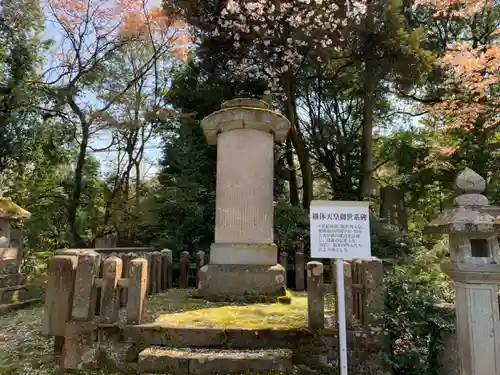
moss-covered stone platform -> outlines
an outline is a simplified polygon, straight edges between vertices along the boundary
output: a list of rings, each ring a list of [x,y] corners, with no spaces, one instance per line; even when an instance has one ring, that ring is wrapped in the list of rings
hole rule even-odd
[[[288,291],[288,300],[284,301],[290,303],[250,303],[246,304],[236,303],[210,302],[198,297],[196,290],[182,289],[175,289],[150,297],[147,301],[145,322],[159,327],[224,328],[266,329],[280,329],[307,328],[307,294]],[[334,305],[333,296],[328,296],[326,309],[327,325],[333,327],[334,315]]]
[[[333,299],[330,295],[326,307],[327,329],[311,332],[307,327],[307,297],[305,293],[288,292],[288,303],[260,303],[248,304],[209,302],[199,298],[195,290],[171,290],[165,293],[150,297],[147,301],[145,323],[138,325],[112,325],[98,324],[101,368],[104,362],[113,368],[128,372],[208,375],[218,373],[246,373],[291,373],[293,366],[306,366],[310,369],[314,368],[321,373],[335,373],[337,346],[337,334],[334,328]],[[378,355],[383,346],[383,336],[379,333],[360,330],[348,330],[348,343],[352,363],[358,374],[379,374],[371,370],[381,367]],[[368,365],[367,372],[359,367],[360,357]]]

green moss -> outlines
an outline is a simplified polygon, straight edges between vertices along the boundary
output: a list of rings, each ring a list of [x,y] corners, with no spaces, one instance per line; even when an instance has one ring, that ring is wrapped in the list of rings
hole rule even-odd
[[[243,106],[231,106],[233,107],[223,108],[218,111],[219,112],[230,110],[239,109],[258,110],[265,111],[270,111],[269,109],[257,107]]]
[[[52,355],[53,345],[53,339],[44,335],[42,331],[42,322],[44,314],[44,306],[38,306],[33,308],[25,309],[0,316],[0,374],[5,375],[21,374],[38,375],[56,375],[61,374],[57,359]],[[225,307],[220,304],[211,303],[203,300],[189,298],[193,290],[187,289],[183,290],[172,290],[166,293],[159,294],[148,298],[147,307],[150,319],[155,315],[152,310],[159,308],[164,313],[168,311],[172,313],[184,310],[191,311],[198,308]],[[96,370],[84,370],[85,375],[118,375],[123,373],[118,372],[109,364],[103,363],[103,368]],[[270,372],[262,375],[279,375],[281,372]],[[304,295],[298,294],[299,300],[306,299]],[[291,291],[290,295],[298,295]],[[257,375],[251,373],[241,375]]]
[[[307,327],[307,294],[288,290],[286,296],[281,297],[291,303],[256,303],[252,304],[235,302],[229,303],[216,303],[192,298],[192,290],[172,290],[165,293],[157,295],[148,299],[146,310],[150,314],[147,320],[160,326],[195,327],[245,328],[266,329],[282,329],[303,328]],[[328,312],[328,304],[326,307]]]
[[[199,299],[203,298],[202,294],[199,291],[195,291],[191,293],[190,298],[195,299]]]
[[[5,197],[0,197],[0,217],[6,218],[17,219],[24,219],[29,218],[31,214],[16,204],[10,199]]]

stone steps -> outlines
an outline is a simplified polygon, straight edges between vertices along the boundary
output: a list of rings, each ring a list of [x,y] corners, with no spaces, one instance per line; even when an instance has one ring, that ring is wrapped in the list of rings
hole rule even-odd
[[[335,330],[324,330],[321,334],[321,339],[314,333],[304,328],[278,329],[217,328],[213,327],[192,327],[164,326],[153,323],[125,327],[121,328],[121,336],[126,343],[140,343],[150,346],[183,347],[195,347],[229,349],[286,349],[299,350],[305,346],[316,344],[321,340],[326,346],[337,347],[337,336]],[[348,347],[358,350],[378,351],[385,347],[385,336],[380,332],[360,330],[347,330]]]
[[[177,327],[157,325],[153,323],[134,326],[127,326],[122,331],[122,336],[126,342],[133,343],[143,343],[149,346],[220,348],[221,349],[293,349],[299,347],[304,344],[315,342],[315,335],[306,329],[285,329],[281,330],[265,329],[225,328],[201,327]]]
[[[139,352],[137,371],[141,374],[199,375],[222,375],[250,373],[254,374],[263,373],[290,374],[292,370],[292,351],[287,349],[260,350],[256,349],[246,350],[213,349],[201,348],[173,348],[151,347]]]

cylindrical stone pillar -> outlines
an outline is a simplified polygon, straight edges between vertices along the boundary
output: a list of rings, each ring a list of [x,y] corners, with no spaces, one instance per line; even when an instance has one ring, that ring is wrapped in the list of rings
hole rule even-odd
[[[226,243],[273,244],[273,181],[274,155],[274,138],[272,134],[254,129],[237,129],[218,135],[217,158],[216,224],[215,235],[215,243]]]
[[[220,110],[203,119],[202,125],[208,144],[217,144],[217,180],[215,241],[210,250],[210,263],[200,269],[199,277],[200,281],[199,286],[203,294],[209,299],[231,299],[238,296],[259,295],[281,295],[286,287],[283,267],[277,265],[277,249],[273,241],[273,193],[274,171],[274,141],[283,141],[288,132],[290,124],[286,118],[268,109],[268,103],[254,99],[236,99],[224,103]]]

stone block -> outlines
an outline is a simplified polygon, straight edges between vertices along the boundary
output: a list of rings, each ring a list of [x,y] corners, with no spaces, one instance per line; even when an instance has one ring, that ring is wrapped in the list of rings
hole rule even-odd
[[[129,253],[121,255],[122,263],[122,275],[121,277],[125,279],[128,278],[129,273],[130,263],[133,259],[137,258],[137,255],[133,253]],[[127,288],[120,288],[120,307],[126,307],[127,305],[128,292]]]
[[[292,355],[289,350],[223,350],[177,348],[162,349],[148,348],[139,354],[139,371],[143,373],[167,373],[175,375],[202,375],[225,374],[260,373],[279,373],[286,374],[291,372],[292,366],[291,359]]]
[[[285,271],[281,265],[277,264],[272,266],[267,265],[224,265],[210,264],[200,268],[200,277],[199,288],[200,292],[206,299],[216,301],[259,300],[269,300],[274,302],[276,297],[281,296],[286,294]]]
[[[128,324],[138,324],[141,322],[143,313],[148,283],[148,263],[146,259],[137,258],[130,261],[129,266],[128,278],[129,280],[126,311]]]
[[[95,252],[91,251],[79,255],[75,281],[75,293],[73,301],[72,314],[72,319],[80,321],[88,321],[93,319],[96,306],[95,307],[97,296],[97,288],[95,285],[95,279],[99,276],[100,260],[100,255]]]
[[[48,270],[48,274],[46,290],[44,320],[42,330],[46,335],[60,336],[64,336],[66,331],[66,322],[68,322],[71,316],[71,311],[73,302],[74,286],[77,262],[77,257],[61,255],[57,255],[52,257],[49,263]]]
[[[303,291],[305,288],[305,264],[304,253],[302,252],[297,252],[295,255],[295,276],[296,290],[299,291]]]
[[[278,350],[210,350],[196,349],[191,351],[186,355],[190,358],[189,363],[189,374],[196,375],[229,374],[237,374],[248,373],[252,374],[263,373],[275,373],[286,374],[291,373],[292,367],[291,359],[292,355],[291,351],[286,349]]]
[[[369,325],[373,325],[380,324],[379,319],[373,315],[383,310],[385,305],[385,291],[382,284],[383,278],[383,265],[382,260],[375,258],[365,261],[363,265],[364,275],[366,310],[366,320]]]
[[[79,322],[71,321],[66,324],[65,340],[61,360],[61,367],[65,370],[80,370],[93,369],[97,368],[99,350],[99,346],[97,340],[97,326],[91,322]]]
[[[285,283],[287,286],[287,281],[288,263],[288,254],[285,252],[281,252],[279,255],[279,263],[285,270]]]
[[[0,249],[0,275],[14,274],[19,272],[20,260],[20,253],[19,249],[15,248],[9,248],[5,247]]]
[[[189,252],[185,251],[183,251],[180,256],[180,265],[179,284],[179,288],[188,288],[189,276]]]
[[[87,249],[60,249],[55,252],[55,255],[70,255],[79,256],[80,254],[81,253],[87,251]]]
[[[139,373],[166,373],[176,375],[185,375],[189,374],[189,358],[184,358],[180,357],[174,352],[170,355],[164,355],[164,350],[152,348],[148,348],[139,354],[138,367]]]
[[[205,252],[203,251],[198,251],[196,254],[195,262],[196,266],[195,268],[196,270],[196,285],[200,284],[199,283],[199,271],[205,264]]]
[[[19,269],[20,267],[19,263],[17,259],[0,259],[0,275],[6,275],[19,273]]]
[[[113,323],[118,321],[119,317],[118,315],[119,311],[119,298],[118,281],[121,277],[122,271],[122,261],[119,257],[111,256],[105,260],[103,266],[103,285],[101,295],[101,321],[107,323]]]
[[[267,266],[276,264],[278,256],[277,246],[274,244],[245,244],[215,243],[211,245],[210,254],[210,264],[227,264],[262,265],[267,265]]]
[[[173,282],[172,278],[173,274],[173,261],[172,250],[168,249],[164,249],[161,251],[162,259],[162,278],[163,290],[166,290],[172,288]]]
[[[19,250],[17,248],[3,247],[5,248],[0,248],[0,260],[5,259],[17,259],[18,257]]]
[[[307,271],[307,283],[308,305],[308,320],[309,328],[313,330],[323,329],[325,327],[324,310],[324,290],[323,269],[323,265],[321,262],[313,261],[307,263],[306,267]]]
[[[98,332],[99,350],[99,359],[98,357],[99,368],[104,369],[108,371],[124,373],[128,374],[137,373],[137,362],[139,353],[148,347],[140,344],[122,342],[121,331],[119,327],[112,327],[106,328],[100,327]]]
[[[151,255],[151,263],[152,261],[151,269],[151,273],[150,277],[152,278],[151,283],[151,292],[154,294],[159,293],[161,290],[162,265],[162,263],[161,252],[153,252]]]

